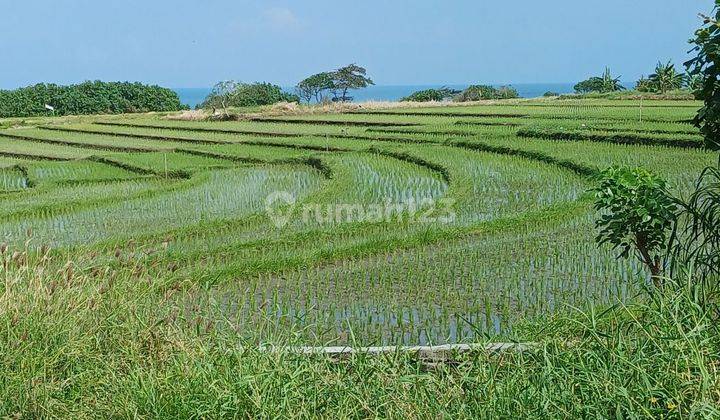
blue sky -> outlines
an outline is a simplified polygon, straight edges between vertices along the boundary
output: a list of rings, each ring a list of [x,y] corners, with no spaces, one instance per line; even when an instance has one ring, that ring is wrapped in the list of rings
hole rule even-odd
[[[69,83],[90,79],[144,81],[172,87],[206,87],[218,80],[267,81],[290,86],[309,74],[353,62],[366,66],[377,84],[431,84],[573,82],[601,72],[606,64],[627,82],[651,72],[657,60],[673,60],[678,64],[687,57],[688,40],[699,23],[698,12],[710,13],[713,0],[394,0],[285,0],[144,0],[0,0],[3,17],[0,29],[0,88],[13,88],[39,82]]]

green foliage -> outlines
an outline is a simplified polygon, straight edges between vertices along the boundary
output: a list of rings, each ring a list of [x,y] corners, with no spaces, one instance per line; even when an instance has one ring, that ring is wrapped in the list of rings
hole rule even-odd
[[[462,92],[456,97],[456,101],[461,102],[477,101],[485,99],[493,99],[496,91],[492,86],[484,85],[471,85]]]
[[[706,147],[713,150],[720,150],[720,22],[720,0],[715,1],[715,17],[704,16],[704,26],[696,31],[695,37],[691,42],[694,46],[692,51],[697,52],[697,56],[685,63],[691,77],[698,76],[702,78],[702,85],[696,92],[696,97],[704,101],[704,106],[699,111],[694,120],[695,125],[700,128],[705,137]]]
[[[647,78],[646,79],[644,75],[636,82],[636,86],[635,89],[636,91],[645,93],[650,92],[654,92],[655,90],[653,85],[650,79]]]
[[[678,220],[675,224],[671,242],[672,268],[675,275],[682,275],[681,270],[691,270],[694,276],[704,280],[711,278],[720,278],[720,168],[708,167],[701,174],[696,183],[695,189],[687,201],[677,200],[680,210]],[[714,284],[716,288],[719,284]]]
[[[685,82],[685,77],[682,73],[678,73],[675,68],[674,64],[668,62],[664,64],[660,62],[656,65],[655,73],[651,74],[646,85],[652,90],[663,94],[669,91],[674,90],[681,89]]]
[[[502,86],[498,88],[497,87],[495,95],[496,99],[514,99],[520,97],[516,89],[510,86]]]
[[[216,84],[211,92],[200,106],[202,108],[211,108],[215,109],[220,108],[227,112],[227,107],[242,107],[270,105],[280,102],[299,102],[299,96],[285,92],[279,86],[268,83],[260,82],[249,84],[232,81],[223,81]]]
[[[560,94],[556,92],[550,91],[548,91],[543,94],[543,97],[556,97],[560,96]]]
[[[694,93],[700,92],[702,90],[704,83],[704,79],[702,75],[698,74],[691,75],[690,73],[685,76],[686,81],[686,85],[689,90]]]
[[[88,81],[75,85],[62,86],[53,84],[40,84],[14,90],[0,90],[0,117],[15,117],[46,116],[51,113],[44,105],[54,106],[54,115],[110,114],[144,112],[160,112],[180,110],[184,108],[175,92],[169,89],[156,86],[144,85],[140,83]]]
[[[460,93],[460,91],[452,89],[445,87],[438,89],[428,89],[414,92],[410,95],[404,98],[400,99],[400,101],[418,102],[441,101],[453,98],[456,95]]]
[[[595,194],[595,209],[603,213],[596,223],[599,233],[596,239],[599,244],[607,243],[620,250],[620,257],[627,258],[631,252],[636,252],[638,257],[650,270],[657,284],[663,268],[662,253],[667,242],[668,233],[676,219],[676,204],[667,191],[665,182],[655,175],[641,168],[632,169],[614,166],[602,172],[599,177],[599,183],[593,190]]]
[[[309,103],[314,99],[318,103],[322,102],[328,99],[328,94],[332,94],[332,100],[339,102],[347,102],[352,101],[352,97],[348,96],[348,92],[351,90],[364,88],[375,84],[367,75],[366,69],[353,63],[330,72],[324,72],[313,75],[305,79],[296,85],[295,90],[299,99],[304,100]]]
[[[317,103],[321,103],[327,99],[326,93],[332,91],[335,85],[332,72],[323,72],[311,76],[298,83],[295,89],[298,96],[303,100],[309,103],[314,99]]]
[[[602,78],[598,77],[592,77],[588,79],[578,83],[574,86],[574,90],[578,93],[584,93],[603,92],[603,83]]]
[[[600,77],[592,77],[575,85],[574,90],[578,93],[590,93],[595,92],[602,93],[617,92],[625,89],[620,82],[620,78],[613,77],[609,68],[606,68],[602,76]]]
[[[504,86],[497,88],[487,85],[471,85],[454,98],[458,102],[465,102],[492,99],[511,99],[519,97],[518,92],[510,86]]]
[[[228,81],[223,81],[216,83],[209,95],[208,95],[200,106],[202,108],[222,109],[226,113],[234,94],[236,93],[239,87],[238,83],[229,79]]]
[[[374,85],[374,82],[366,75],[367,73],[366,69],[353,63],[349,65],[342,67],[331,73],[333,81],[334,97],[334,101],[345,102],[352,101],[352,97],[347,96],[349,90],[359,89]]]

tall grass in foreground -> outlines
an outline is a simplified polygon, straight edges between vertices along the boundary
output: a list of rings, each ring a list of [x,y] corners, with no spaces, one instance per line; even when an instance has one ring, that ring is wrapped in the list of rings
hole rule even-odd
[[[699,305],[701,290],[688,278],[629,306],[618,305],[606,311],[589,310],[546,320],[541,328],[531,326],[515,339],[540,343],[528,352],[491,355],[480,352],[459,356],[457,362],[426,371],[409,353],[377,357],[357,355],[344,362],[333,362],[324,358],[261,352],[253,333],[263,330],[261,321],[253,332],[240,330],[229,320],[205,319],[202,308],[185,308],[177,304],[190,285],[170,276],[160,279],[150,276],[142,265],[114,269],[84,261],[44,250],[0,248],[0,416],[45,417],[310,417],[512,417],[720,417],[720,341],[715,304]],[[293,332],[276,339],[278,343],[295,344]]]

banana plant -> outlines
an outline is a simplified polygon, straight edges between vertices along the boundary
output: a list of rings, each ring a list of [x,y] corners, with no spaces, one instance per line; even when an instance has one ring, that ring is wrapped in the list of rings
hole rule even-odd
[[[668,62],[665,64],[658,62],[654,73],[649,76],[650,83],[658,92],[663,93],[673,90],[681,89],[685,82],[685,75],[676,71],[674,64]]]

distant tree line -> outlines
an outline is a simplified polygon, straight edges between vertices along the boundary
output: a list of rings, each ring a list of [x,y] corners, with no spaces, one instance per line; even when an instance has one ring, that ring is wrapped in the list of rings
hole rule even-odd
[[[212,109],[214,115],[220,110],[225,116],[229,116],[229,108],[268,105],[280,102],[298,102],[314,103],[347,102],[352,101],[351,91],[374,85],[365,68],[353,63],[334,70],[314,74],[297,83],[293,93],[286,92],[279,86],[268,83],[242,83],[230,80],[217,83],[199,108]],[[451,100],[459,102],[464,102],[491,99],[509,99],[519,97],[517,90],[510,86],[495,87],[484,85],[472,85],[461,91],[445,87],[418,91],[400,100],[418,102]]]
[[[110,114],[160,111],[177,111],[185,108],[175,92],[169,89],[156,86],[145,85],[140,83],[88,81],[79,84],[63,86],[54,84],[40,84],[13,90],[0,90],[0,117],[25,117],[51,115]]]

